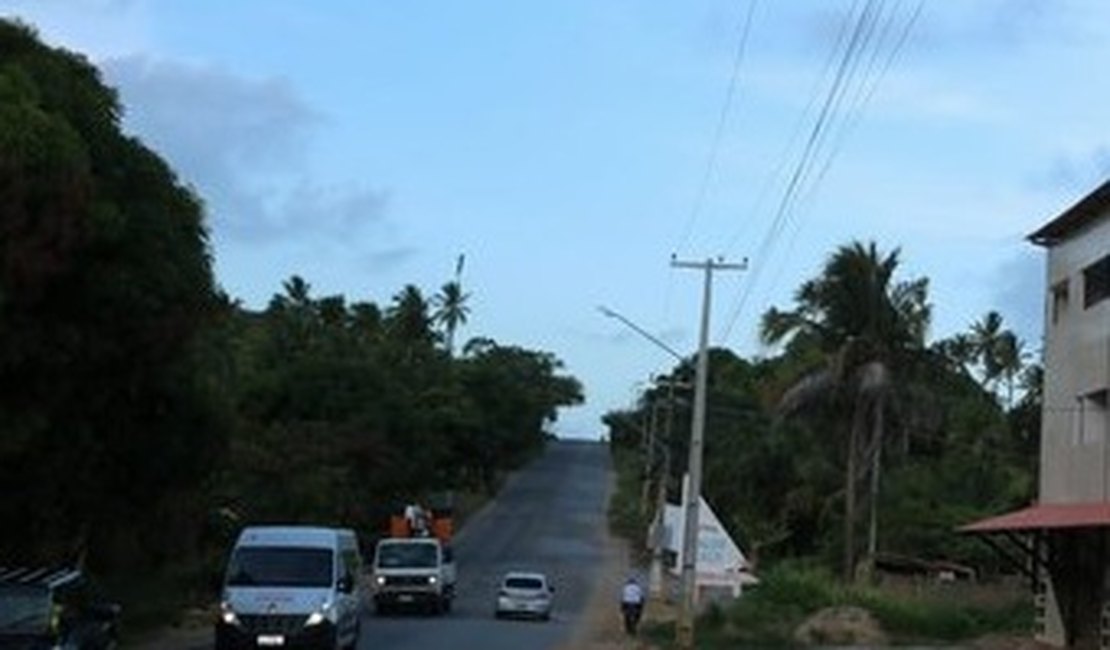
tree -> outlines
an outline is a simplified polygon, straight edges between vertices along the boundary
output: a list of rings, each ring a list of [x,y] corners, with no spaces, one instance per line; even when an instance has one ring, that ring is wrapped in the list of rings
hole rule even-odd
[[[433,300],[436,309],[433,315],[434,320],[444,326],[448,354],[453,355],[455,331],[459,325],[465,324],[470,310],[466,303],[470,295],[462,292],[460,281],[454,280],[444,284]]]
[[[922,347],[930,315],[925,278],[895,283],[894,277],[899,261],[899,250],[883,255],[874,244],[853,243],[838,249],[828,260],[820,276],[803,284],[796,294],[796,309],[784,312],[773,308],[764,317],[761,334],[765,343],[787,342],[794,346],[815,348],[822,355],[820,364],[807,370],[784,392],[779,407],[785,416],[823,404],[830,405],[847,432],[845,437],[843,570],[847,580],[855,577],[856,486],[860,475],[857,465],[867,429],[871,431],[869,443],[872,462],[872,508],[877,494],[878,462],[884,428],[883,418],[891,391],[897,387],[897,373]]]
[[[408,347],[430,345],[435,341],[436,336],[431,326],[432,318],[429,314],[429,304],[419,289],[413,285],[407,285],[394,297],[392,305],[387,312],[386,319],[386,327],[395,340]]]
[[[972,323],[970,337],[976,358],[982,370],[982,379],[985,386],[991,388],[996,384],[1002,373],[1003,361],[1001,357],[1002,339],[1006,332],[1002,327],[1002,316],[996,311],[990,311],[979,321]]]
[[[0,490],[21,497],[0,502],[0,520],[21,522],[19,535],[4,535],[2,554],[58,562],[77,552],[96,567],[151,565],[192,548],[204,513],[203,487],[224,439],[220,398],[204,378],[201,339],[218,309],[201,203],[156,153],[120,131],[120,108],[114,91],[102,85],[98,72],[80,56],[43,46],[29,28],[0,20],[0,308],[0,409],[6,414],[0,426]]]

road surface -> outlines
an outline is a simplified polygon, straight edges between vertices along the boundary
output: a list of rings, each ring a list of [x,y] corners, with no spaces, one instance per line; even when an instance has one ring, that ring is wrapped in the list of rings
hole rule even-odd
[[[455,650],[459,648],[482,648],[486,650],[550,649],[565,641],[583,613],[594,586],[604,554],[605,513],[610,485],[609,452],[604,444],[585,442],[552,442],[544,455],[510,478],[498,498],[468,523],[454,543],[459,570],[457,595],[452,612],[443,618],[416,615],[379,617],[368,611],[363,617],[359,650]],[[495,620],[493,610],[498,580],[508,570],[538,570],[549,574],[556,588],[554,613],[551,622]]]

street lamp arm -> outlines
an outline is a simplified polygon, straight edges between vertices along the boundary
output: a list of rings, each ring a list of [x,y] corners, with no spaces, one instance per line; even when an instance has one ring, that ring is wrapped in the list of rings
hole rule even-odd
[[[685,357],[670,346],[622,315],[604,306],[598,306],[598,310],[604,315],[618,320],[644,337],[674,357],[681,362],[686,361]]]

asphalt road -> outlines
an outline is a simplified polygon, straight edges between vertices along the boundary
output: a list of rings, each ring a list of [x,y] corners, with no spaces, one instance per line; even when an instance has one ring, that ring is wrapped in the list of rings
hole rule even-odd
[[[558,442],[550,444],[546,453],[510,479],[497,499],[470,521],[455,541],[458,575],[457,595],[452,612],[444,617],[413,615],[379,617],[368,611],[363,617],[359,649],[426,650],[469,648],[544,650],[565,641],[583,614],[603,560],[605,512],[610,482],[609,454],[604,444],[584,442]],[[549,622],[498,620],[492,616],[498,580],[508,570],[535,570],[547,573],[556,587],[553,617]]]

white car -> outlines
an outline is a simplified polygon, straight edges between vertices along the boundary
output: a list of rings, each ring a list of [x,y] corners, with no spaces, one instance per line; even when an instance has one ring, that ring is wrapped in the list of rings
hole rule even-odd
[[[510,572],[501,580],[496,603],[495,616],[499,618],[513,616],[532,617],[549,621],[552,612],[554,588],[543,573],[527,572]]]

